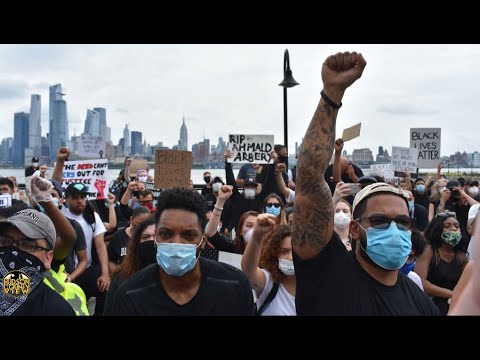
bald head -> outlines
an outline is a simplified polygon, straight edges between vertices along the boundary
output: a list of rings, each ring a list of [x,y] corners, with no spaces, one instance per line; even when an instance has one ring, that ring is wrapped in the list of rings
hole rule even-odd
[[[342,157],[340,158],[340,162],[341,172],[344,173],[345,173],[349,165],[349,161],[346,157]]]

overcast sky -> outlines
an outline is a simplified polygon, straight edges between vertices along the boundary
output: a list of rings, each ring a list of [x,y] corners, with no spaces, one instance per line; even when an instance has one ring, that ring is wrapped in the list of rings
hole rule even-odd
[[[143,132],[143,137],[150,144],[161,142],[170,147],[177,143],[183,115],[187,124],[189,146],[203,139],[203,134],[215,145],[219,136],[226,138],[229,133],[259,134],[274,134],[276,143],[283,143],[283,90],[278,84],[283,80],[283,51],[288,47],[293,76],[301,85],[288,90],[288,118],[289,150],[293,154],[295,142],[303,137],[320,98],[321,83],[321,65],[327,56],[340,51],[357,51],[363,54],[367,62],[363,77],[347,90],[337,120],[337,138],[344,128],[362,122],[361,137],[346,143],[345,148],[350,154],[354,148],[370,147],[375,157],[379,144],[391,151],[391,146],[409,146],[409,128],[414,127],[442,127],[442,156],[458,151],[480,151],[478,138],[480,73],[480,45],[301,45],[297,44],[271,45],[182,45],[0,45],[0,138],[13,136],[13,118],[15,112],[30,110],[30,94],[40,94],[42,98],[42,136],[48,132],[48,86],[61,82],[66,95],[70,134],[75,130],[77,135],[83,131],[87,108],[102,107],[107,108],[107,125],[112,128],[112,141],[117,145],[127,122],[130,129]]]

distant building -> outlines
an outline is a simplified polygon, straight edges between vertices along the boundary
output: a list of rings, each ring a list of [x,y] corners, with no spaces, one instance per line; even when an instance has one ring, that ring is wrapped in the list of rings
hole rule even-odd
[[[2,141],[0,147],[0,162],[6,163],[11,161],[11,156],[13,144],[13,138],[9,137],[2,139]]]
[[[126,124],[123,132],[124,144],[123,148],[125,157],[126,156],[129,156],[131,152],[131,138],[130,131],[128,128],[128,124]]]
[[[131,155],[134,155],[139,154],[137,155],[143,154],[142,143],[142,132],[135,131],[131,131]]]
[[[369,164],[373,163],[373,157],[372,152],[370,149],[366,148],[361,148],[363,149],[354,149],[352,155],[352,162],[356,164]]]
[[[185,123],[185,119],[183,116],[183,122],[180,131],[180,138],[178,142],[178,146],[179,150],[188,150],[188,133],[187,128]]]
[[[41,155],[42,138],[41,137],[41,96],[37,94],[33,94],[31,97],[31,103],[29,121],[29,139],[28,146],[31,150],[30,151],[36,156],[40,157]]]
[[[69,138],[69,132],[67,110],[67,104],[65,100],[63,100],[64,93],[62,93],[62,88],[61,84],[57,84],[49,87],[49,126],[50,156],[52,160],[56,160],[56,155],[59,147],[66,146],[66,143]]]
[[[25,166],[25,148],[28,148],[29,136],[29,114],[24,112],[14,113],[14,133],[13,142],[12,159],[13,165],[18,166]],[[31,161],[31,157],[27,163],[28,165]]]

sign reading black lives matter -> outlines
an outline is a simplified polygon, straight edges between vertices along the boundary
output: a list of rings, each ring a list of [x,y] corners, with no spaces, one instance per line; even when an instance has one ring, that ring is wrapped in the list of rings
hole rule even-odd
[[[270,164],[274,162],[270,154],[274,148],[274,135],[259,135],[231,134],[229,137],[229,147],[232,156],[228,160],[229,163],[247,163]]]
[[[436,168],[440,161],[441,141],[441,128],[410,128],[410,148],[414,148],[418,149],[418,155],[417,166],[420,168]]]

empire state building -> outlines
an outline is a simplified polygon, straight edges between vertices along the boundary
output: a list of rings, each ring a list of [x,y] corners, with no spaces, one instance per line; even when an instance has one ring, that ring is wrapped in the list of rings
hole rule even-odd
[[[188,150],[188,135],[187,128],[185,123],[185,119],[183,116],[183,122],[180,131],[180,138],[178,142],[178,146],[179,150]]]

